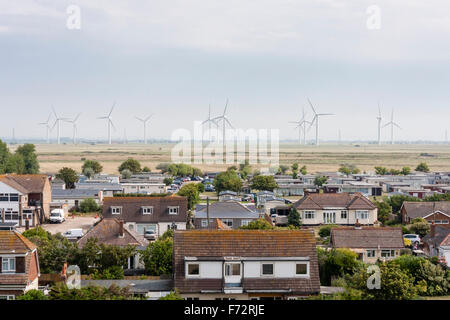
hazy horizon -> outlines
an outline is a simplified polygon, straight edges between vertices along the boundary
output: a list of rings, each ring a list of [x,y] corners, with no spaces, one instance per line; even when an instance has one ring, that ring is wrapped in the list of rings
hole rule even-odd
[[[378,1],[322,0],[298,1],[286,0],[236,1],[150,1],[87,1],[25,0],[18,2],[0,0],[0,94],[1,98],[0,138],[10,140],[14,128],[16,140],[30,139],[43,140],[46,134],[45,127],[37,124],[47,120],[53,104],[60,117],[72,118],[81,112],[78,124],[79,139],[105,140],[107,136],[107,122],[96,118],[106,115],[115,101],[117,106],[112,115],[117,131],[113,131],[113,141],[121,141],[126,127],[127,140],[142,140],[142,124],[134,118],[155,114],[148,124],[147,139],[170,139],[172,131],[178,128],[193,130],[194,121],[206,120],[210,103],[213,116],[219,116],[229,97],[228,117],[236,128],[279,129],[281,141],[298,139],[298,131],[288,122],[300,120],[303,106],[310,121],[312,113],[306,98],[310,98],[319,113],[333,113],[337,115],[320,118],[320,141],[337,141],[340,129],[342,141],[375,141],[377,137],[378,102],[380,102],[384,123],[390,121],[391,109],[395,108],[395,120],[403,129],[395,131],[395,141],[444,141],[445,131],[450,129],[450,91],[447,87],[450,75],[450,18],[447,14],[450,4],[437,1]],[[66,26],[68,5],[77,4],[81,11],[81,30],[69,30]],[[377,5],[381,10],[381,28],[374,30],[366,28],[369,5]],[[72,137],[72,124],[62,123],[61,137]],[[390,141],[390,129],[383,128],[382,141]],[[310,129],[307,139],[314,139],[314,128]],[[55,140],[55,129],[50,136]]]

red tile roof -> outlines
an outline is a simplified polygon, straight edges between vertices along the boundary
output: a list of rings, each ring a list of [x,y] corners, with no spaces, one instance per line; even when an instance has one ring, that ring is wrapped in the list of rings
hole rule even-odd
[[[398,227],[362,227],[358,229],[354,227],[339,227],[331,229],[331,233],[330,242],[334,248],[374,248],[389,249],[404,248],[402,228]]]
[[[34,244],[20,233],[17,231],[4,230],[0,230],[0,253],[11,253],[12,249],[17,253],[25,253],[32,250],[36,249],[36,245]]]
[[[293,206],[301,210],[309,209],[313,210],[317,209],[318,210],[331,207],[340,208],[354,209],[371,210],[377,208],[374,204],[360,193],[356,193],[352,194],[348,193],[311,193],[306,195],[301,199],[294,203]]]

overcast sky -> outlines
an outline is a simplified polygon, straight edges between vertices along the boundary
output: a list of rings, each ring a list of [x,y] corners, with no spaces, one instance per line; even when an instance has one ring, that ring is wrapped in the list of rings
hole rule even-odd
[[[79,136],[86,138],[107,138],[106,122],[95,118],[108,114],[112,104],[117,101],[113,119],[117,129],[113,138],[121,138],[126,127],[128,140],[142,137],[142,126],[133,116],[155,115],[148,128],[148,138],[170,138],[172,131],[178,128],[192,129],[194,120],[205,120],[211,102],[213,117],[222,112],[226,99],[230,99],[228,116],[236,128],[279,128],[281,139],[297,138],[297,133],[288,122],[300,118],[302,106],[306,108],[309,118],[313,114],[305,97],[310,98],[319,112],[331,112],[337,115],[321,119],[321,140],[336,139],[340,128],[343,139],[377,139],[377,104],[380,100],[384,122],[390,118],[391,109],[395,107],[395,120],[403,129],[395,131],[398,140],[428,139],[442,141],[446,129],[450,129],[450,2],[433,0],[362,1],[340,0],[129,0],[125,1],[97,0],[0,0],[0,137],[10,137],[13,127],[18,138],[45,137],[45,128],[36,123],[46,121],[53,104],[61,117],[73,117],[80,111]],[[81,30],[67,29],[67,6],[77,4],[81,10]],[[368,29],[367,20],[373,15],[366,8],[376,4],[381,10],[381,29]],[[63,124],[62,136],[71,136],[71,125]],[[383,130],[383,139],[389,139],[388,128]],[[313,138],[314,132],[312,128],[308,138]]]

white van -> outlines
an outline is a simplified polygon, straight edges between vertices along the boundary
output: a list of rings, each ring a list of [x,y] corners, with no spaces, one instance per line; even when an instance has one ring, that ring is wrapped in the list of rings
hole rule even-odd
[[[63,209],[55,209],[51,211],[50,216],[50,222],[53,223],[61,223],[65,221],[65,213]]]
[[[69,230],[63,233],[63,236],[67,238],[69,240],[77,240],[83,237],[83,233],[82,229],[69,229]]]

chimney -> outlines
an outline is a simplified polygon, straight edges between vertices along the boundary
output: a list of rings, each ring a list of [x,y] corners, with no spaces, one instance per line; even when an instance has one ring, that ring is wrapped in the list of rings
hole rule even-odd
[[[119,222],[119,237],[124,237],[124,222],[125,221],[121,220]]]
[[[360,224],[358,219],[357,218],[355,225],[355,229],[361,229],[361,224]]]
[[[67,278],[67,262],[65,262],[62,269],[61,274],[61,278],[64,282]]]
[[[25,221],[25,230],[29,230],[30,226],[30,223],[28,218],[26,218]]]

